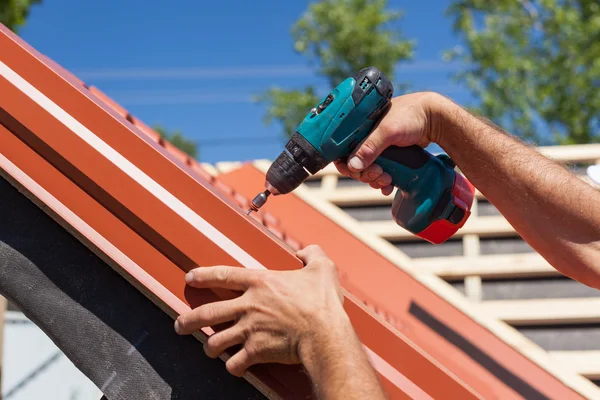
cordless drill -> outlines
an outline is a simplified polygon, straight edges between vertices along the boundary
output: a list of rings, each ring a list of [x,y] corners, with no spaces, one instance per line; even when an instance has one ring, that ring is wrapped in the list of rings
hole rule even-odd
[[[389,79],[375,67],[368,67],[343,81],[309,112],[287,143],[284,150],[271,165],[266,175],[265,191],[255,197],[248,212],[256,211],[265,204],[269,195],[288,194],[299,186],[312,174],[316,173],[335,160],[346,160],[359,144],[370,134],[377,123],[389,109],[393,92],[393,86]],[[456,172],[454,162],[445,153],[435,156],[418,146],[414,145],[406,147],[390,146],[374,161],[392,177],[392,185],[399,188],[392,203],[392,216],[397,224],[419,237],[435,244],[443,243],[461,228],[469,217],[474,195],[474,188],[463,176]]]

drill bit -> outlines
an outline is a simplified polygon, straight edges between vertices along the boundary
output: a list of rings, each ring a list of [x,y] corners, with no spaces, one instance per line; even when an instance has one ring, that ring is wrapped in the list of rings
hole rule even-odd
[[[263,192],[259,193],[252,201],[246,215],[248,215],[253,211],[257,211],[266,203],[267,199],[267,198],[271,193],[268,189]]]

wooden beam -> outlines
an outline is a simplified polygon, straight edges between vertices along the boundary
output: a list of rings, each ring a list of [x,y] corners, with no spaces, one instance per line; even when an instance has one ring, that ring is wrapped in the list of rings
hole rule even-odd
[[[240,167],[243,164],[240,162],[235,161],[231,162],[219,162],[215,164],[215,167],[218,172],[223,174],[236,169]]]
[[[560,162],[594,162],[600,158],[600,144],[587,144],[583,145],[550,146],[543,146],[537,147],[538,151],[545,156]],[[340,175],[334,165],[331,164],[310,178],[312,179],[319,178],[323,176],[332,174],[336,175]]]
[[[380,205],[391,204],[394,198],[395,193],[389,196],[384,196],[381,192],[366,185],[362,186],[345,187],[337,187],[333,190],[324,191],[319,188],[308,188],[315,193],[336,205],[341,207],[350,206],[357,206]],[[583,181],[597,188],[598,185],[593,184],[587,176],[579,176]],[[479,190],[475,190],[475,198],[481,200],[486,198]]]
[[[395,192],[391,195],[385,197],[380,191],[376,190],[365,184],[356,186],[336,188],[335,190],[327,192],[324,191],[320,194],[323,196],[329,201],[339,206],[355,206],[377,204],[391,204],[394,198]],[[482,193],[477,190],[476,189],[475,194],[476,199],[485,199]],[[319,189],[310,189],[314,191]]]
[[[476,275],[486,278],[506,278],[552,276],[561,275],[550,264],[537,253],[530,253],[528,254],[488,255],[482,255],[475,257],[446,257],[416,258],[412,260],[417,269],[435,274],[445,279],[461,279],[467,276]]]
[[[544,146],[538,147],[539,152],[547,157],[551,158],[557,161],[566,162],[564,161],[575,162],[589,162],[591,163],[600,158],[600,144],[586,144],[584,145],[549,146]]]
[[[465,293],[468,299],[478,304],[482,299],[483,295],[482,288],[482,284],[481,277],[477,276],[469,276],[464,279],[465,289]]]
[[[463,237],[463,252],[464,256],[469,258],[476,257],[480,255],[480,242],[478,234],[465,234]]]
[[[379,191],[375,190],[368,186],[357,186],[355,187],[348,187],[336,188],[335,190],[325,191],[324,190],[308,188],[308,190],[315,192],[315,194],[336,205],[341,207],[345,206],[368,205],[391,204],[393,200],[393,195],[385,196]]]
[[[512,325],[558,324],[575,323],[596,323],[600,322],[600,298],[565,298],[561,299],[510,300],[487,301],[483,302],[478,305],[482,311]]]
[[[586,162],[594,162],[600,158],[600,144],[585,144],[583,145],[544,146],[537,147],[538,151],[545,156],[553,159],[557,161]],[[324,175],[333,174],[340,175],[334,165],[330,164],[325,168],[317,173],[314,177],[320,177]]]
[[[341,175],[337,170],[335,166],[332,162],[331,164],[329,164],[323,169],[319,171],[315,174],[310,176],[309,179],[317,179],[321,178],[326,175],[336,175],[341,176]],[[256,160],[259,161],[263,161],[261,160]]]
[[[558,364],[566,366],[570,369],[584,376],[589,379],[600,379],[600,353],[599,349],[594,351],[553,351],[549,352],[550,358]]]
[[[338,183],[338,177],[339,176],[331,174],[333,175],[327,175],[322,178],[320,189],[326,192],[330,191],[335,190],[335,189]]]
[[[453,237],[462,237],[466,235],[475,235],[482,237],[515,236],[516,232],[504,217],[500,216],[488,216],[484,217],[476,217],[469,219],[462,229],[460,229]],[[410,232],[397,225],[392,219],[388,221],[370,221],[361,223],[364,229],[390,241],[399,240],[422,240]]]
[[[322,195],[328,200],[339,206],[347,206],[373,204],[389,204],[393,201],[393,196],[384,196],[378,191],[371,189],[368,185],[363,186],[336,188],[335,190],[323,191]],[[540,153],[561,163],[572,162],[585,162],[593,163],[597,162],[600,157],[600,145],[596,144],[590,144],[586,145],[550,146],[538,148]],[[324,169],[309,178],[309,180],[321,179],[327,176],[341,176],[335,167],[330,164]],[[590,185],[597,186],[590,181],[584,174],[578,177]],[[486,197],[477,189],[474,196],[478,199],[483,199]]]

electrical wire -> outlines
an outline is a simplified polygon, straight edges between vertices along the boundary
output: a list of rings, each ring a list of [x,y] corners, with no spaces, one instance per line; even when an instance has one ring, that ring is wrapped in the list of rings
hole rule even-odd
[[[245,136],[241,137],[214,138],[206,139],[197,139],[192,141],[201,147],[209,146],[232,145],[247,145],[270,144],[268,143],[276,144],[280,144],[284,142],[284,139],[280,137],[268,136]]]

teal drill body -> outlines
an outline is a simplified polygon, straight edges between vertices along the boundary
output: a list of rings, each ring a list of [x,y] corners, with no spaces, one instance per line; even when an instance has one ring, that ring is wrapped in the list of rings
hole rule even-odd
[[[327,95],[304,119],[286,146],[291,156],[283,152],[275,163],[283,161],[289,163],[279,168],[275,165],[267,176],[269,186],[278,189],[278,185],[273,181],[294,181],[292,175],[299,176],[298,181],[303,181],[308,175],[300,177],[301,171],[290,173],[297,162],[313,174],[335,160],[345,160],[372,131],[379,120],[390,107],[393,88],[387,77],[376,68],[370,67],[362,70],[342,82]],[[418,146],[400,147],[391,146],[376,161],[392,178],[392,184],[399,188],[393,204],[392,213],[394,220],[405,229],[433,243],[443,242],[464,223],[469,214],[473,191],[472,186],[455,172],[453,162],[445,155],[434,156]],[[300,184],[295,182],[288,187],[292,190]],[[285,189],[276,191],[283,193],[290,191]]]

